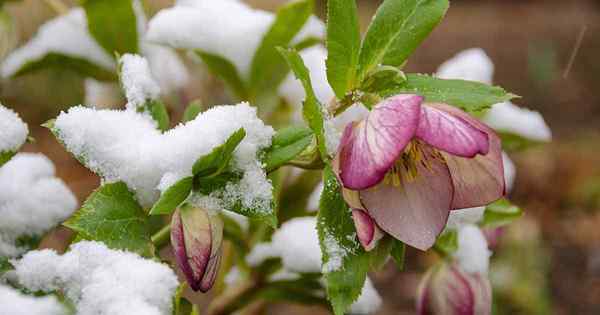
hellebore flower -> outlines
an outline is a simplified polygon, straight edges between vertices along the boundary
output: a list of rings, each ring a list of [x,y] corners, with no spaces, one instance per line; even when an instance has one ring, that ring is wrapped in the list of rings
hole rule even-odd
[[[353,210],[353,215],[361,243],[366,250],[372,249],[381,235],[379,228],[396,238],[418,249],[425,250],[431,247],[445,226],[450,210],[487,205],[503,196],[505,191],[500,140],[490,128],[461,110],[445,104],[423,104],[423,97],[416,95],[395,95],[374,106],[364,120],[350,123],[346,127],[333,166],[343,186],[344,198]]]
[[[172,218],[171,231],[171,240],[177,264],[185,276],[190,287],[195,291],[207,292],[213,285],[218,271],[221,258],[221,247],[223,235],[223,222],[217,213],[190,206],[185,206],[180,209],[177,209]]]
[[[445,315],[486,315],[491,314],[491,304],[492,300],[490,283],[487,277],[478,273],[472,274],[464,272],[461,268],[454,264],[443,263],[443,264],[433,267],[424,277],[419,287],[417,297],[417,314],[424,315],[432,315],[436,314]]]

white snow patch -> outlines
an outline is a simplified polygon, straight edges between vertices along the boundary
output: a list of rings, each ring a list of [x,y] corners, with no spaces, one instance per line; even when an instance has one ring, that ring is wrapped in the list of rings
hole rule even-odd
[[[23,66],[31,62],[38,61],[48,54],[54,53],[76,58],[87,60],[109,71],[114,71],[115,67],[114,61],[92,37],[87,27],[87,20],[84,11],[80,8],[70,10],[67,14],[62,15],[47,22],[40,27],[36,35],[28,42],[8,55],[2,64],[0,71],[3,77],[8,77],[13,75],[19,71]]]
[[[15,242],[19,237],[26,236],[35,237],[40,236],[66,219],[76,210],[77,204],[76,198],[62,180],[55,177],[55,168],[51,161],[42,154],[19,153],[0,168],[0,219],[0,256],[16,257],[28,249],[16,246]]]
[[[175,92],[184,88],[190,82],[190,76],[185,66],[175,51],[169,48],[145,42],[141,46],[142,52],[147,59],[153,76],[158,84],[163,95]]]
[[[124,181],[135,194],[138,200],[145,207],[151,206],[159,197],[159,185],[164,180],[171,183],[191,174],[192,165],[198,158],[211,152],[213,148],[224,143],[234,132],[241,128],[245,128],[246,136],[234,153],[233,164],[236,170],[245,173],[239,183],[228,185],[217,197],[240,199],[245,206],[264,206],[270,204],[272,196],[272,186],[257,158],[258,151],[269,146],[274,132],[273,128],[264,124],[256,115],[256,108],[249,106],[246,102],[235,105],[217,106],[201,114],[193,120],[161,134],[152,120],[133,111],[96,110],[79,106],[62,113],[57,118],[54,126],[56,131],[68,150],[83,161],[88,168],[102,176],[106,182]],[[167,188],[163,182],[160,189]]]
[[[482,48],[471,48],[458,53],[452,58],[443,63],[437,70],[437,77],[445,79],[456,79],[481,82],[487,84],[492,84],[494,69],[494,65],[490,58]]]
[[[275,247],[274,243],[259,243],[254,246],[251,251],[246,257],[246,261],[250,267],[254,267],[258,266],[267,260],[271,258],[277,258],[281,256],[280,249]]]
[[[487,113],[482,120],[491,127],[497,130],[516,134],[525,138],[538,141],[546,142],[552,140],[552,134],[550,129],[542,116],[539,112],[520,107],[510,102],[495,104]]]
[[[367,315],[372,314],[378,311],[382,304],[382,300],[380,295],[374,287],[371,280],[367,278],[364,284],[361,294],[357,300],[352,304],[350,308],[349,313],[353,315]]]
[[[324,183],[321,181],[315,188],[309,197],[307,204],[307,210],[310,212],[317,212],[319,209],[319,205],[322,192],[324,187]]]
[[[71,250],[63,255],[59,255],[53,250],[30,251],[20,260],[13,262],[19,282],[29,290],[50,292],[56,290],[62,290],[66,295],[76,306],[78,315],[109,314],[113,315],[142,314],[150,315],[171,314],[171,300],[178,283],[175,273],[166,265],[151,260],[145,259],[134,253],[109,249],[102,243],[84,241],[71,246]]]
[[[7,315],[63,315],[67,314],[67,310],[60,304],[55,296],[36,297],[25,295],[18,291],[9,287],[0,284],[0,314]]]
[[[124,91],[128,101],[127,108],[134,111],[141,107],[143,107],[147,101],[153,100],[159,97],[161,92],[158,84],[155,80],[152,74],[147,60],[142,56],[130,54],[125,54],[120,58],[121,71],[120,76]]]
[[[5,107],[0,104],[0,153],[9,152],[16,152],[26,141],[28,133],[28,127],[22,120],[17,113],[12,110]]]
[[[462,269],[466,272],[474,274],[477,273],[485,275],[488,271],[489,267],[489,260],[492,253],[488,248],[487,240],[481,230],[476,225],[467,225],[458,230],[458,248],[454,255],[454,257]]]
[[[484,215],[485,209],[487,207],[475,207],[473,208],[469,208],[453,210],[450,213],[446,226],[447,229],[451,229],[458,230],[466,225],[471,225],[476,224],[482,220]]]
[[[507,192],[511,192],[513,190],[516,177],[516,167],[514,163],[506,153],[507,152],[502,152],[503,164],[505,182],[506,186],[506,190]]]
[[[274,248],[280,255],[285,269],[296,272],[301,272],[308,273],[321,271],[321,266],[322,258],[316,226],[316,218],[312,217],[295,218],[284,223],[272,236],[272,244]]]
[[[322,266],[322,272],[325,273],[333,272],[339,270],[342,266],[344,258],[346,254],[346,249],[342,248],[335,238],[330,233],[326,231],[325,233],[324,246],[329,258],[327,262]]]

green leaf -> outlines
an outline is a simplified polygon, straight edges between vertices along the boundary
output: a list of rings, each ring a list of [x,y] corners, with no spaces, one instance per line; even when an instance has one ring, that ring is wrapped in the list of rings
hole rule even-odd
[[[17,77],[44,69],[53,68],[67,69],[75,72],[85,77],[91,77],[100,81],[116,81],[118,78],[115,70],[109,69],[85,59],[76,57],[68,56],[56,53],[49,53],[39,58],[28,62],[22,65],[11,77]]]
[[[225,143],[215,148],[208,154],[198,159],[194,164],[192,170],[193,176],[204,177],[208,177],[217,175],[224,171],[229,164],[235,150],[246,135],[245,129],[240,128],[230,136]]]
[[[187,283],[181,283],[178,287],[173,298],[173,302],[172,313],[174,315],[189,315],[192,311],[192,305],[183,295]]]
[[[382,90],[391,90],[396,89],[400,87],[406,82],[407,78],[405,74],[400,70],[396,67],[383,65],[384,66],[378,66],[361,84],[360,91],[367,93],[376,93]]]
[[[449,256],[453,254],[458,248],[458,234],[456,230],[445,230],[437,239],[434,245],[434,249],[439,253],[444,256]]]
[[[326,61],[327,69],[327,78],[335,93],[338,99],[342,99],[350,91],[356,86],[356,78],[361,42],[356,5],[355,0],[328,0],[327,5],[327,41],[328,57]]]
[[[498,227],[503,226],[509,224],[523,215],[522,209],[514,205],[506,199],[500,199],[486,207],[481,225],[485,227]]]
[[[152,256],[153,246],[150,239],[151,235],[148,218],[134,196],[123,182],[104,184],[91,194],[81,207],[64,225],[77,232],[85,239],[103,242],[110,248],[127,250],[147,256]]]
[[[306,97],[303,104],[303,115],[305,120],[316,136],[319,151],[324,162],[329,160],[324,131],[324,110],[315,95],[311,82],[308,70],[299,54],[294,49],[288,49],[278,48],[279,52],[284,56],[297,79],[301,81],[305,91]]]
[[[260,100],[263,91],[271,91],[281,83],[286,76],[288,71],[285,60],[277,52],[276,47],[287,47],[291,41],[302,28],[312,13],[314,5],[314,0],[297,0],[288,3],[280,8],[276,14],[275,20],[263,38],[261,43],[254,55],[251,66],[249,85],[252,100]]]
[[[390,254],[395,262],[399,270],[404,270],[406,248],[406,245],[402,242],[398,240],[394,239],[393,238],[393,242]]]
[[[10,151],[6,151],[4,152],[0,152],[0,167],[10,160],[16,153],[17,152]]]
[[[265,157],[263,160],[266,165],[265,169],[269,172],[278,168],[294,158],[301,153],[311,144],[313,137],[313,132],[309,129],[305,127],[292,126],[279,130],[272,139],[272,146],[265,153]]]
[[[183,123],[188,122],[194,120],[202,111],[202,106],[201,101],[197,100],[190,103],[184,112],[182,120]]]
[[[248,93],[246,85],[240,76],[235,66],[228,60],[220,56],[208,53],[196,49],[196,53],[202,60],[211,72],[221,78],[231,89],[237,98],[245,101],[248,97]]]
[[[0,257],[0,276],[1,276],[8,271],[9,271],[15,268],[10,263],[8,259],[8,257]]]
[[[399,66],[403,65],[409,57],[421,43],[441,21],[449,8],[449,0],[422,0],[420,1],[414,1],[414,12],[404,24],[397,35],[394,40],[388,48],[384,56],[382,63],[386,65]],[[412,2],[410,1],[402,1],[405,2]]]
[[[247,217],[251,219],[256,220],[262,221],[267,224],[272,228],[276,228],[278,224],[278,220],[274,210],[274,204],[272,204],[267,208],[257,208],[245,207],[240,200],[235,204],[234,204],[232,208],[226,210],[229,210]]]
[[[406,83],[397,89],[384,91],[379,94],[384,97],[402,93],[412,93],[424,96],[427,102],[441,102],[458,107],[468,112],[475,112],[490,108],[493,104],[502,103],[518,96],[507,92],[503,88],[487,85],[479,82],[459,80],[450,80],[440,79],[426,75],[416,74],[408,74]]]
[[[298,51],[302,51],[303,50],[317,45],[322,43],[323,41],[322,39],[318,37],[311,36],[302,40],[293,46],[294,49]]]
[[[149,213],[151,215],[156,215],[169,214],[173,212],[178,206],[186,200],[190,193],[192,189],[193,183],[193,178],[191,175],[190,177],[186,177],[178,181],[171,186],[164,192],[161,195],[159,199],[152,208]]]
[[[542,142],[526,138],[520,135],[514,133],[498,130],[495,132],[500,136],[502,143],[502,147],[504,151],[509,152],[516,152],[521,151],[538,146],[543,144],[545,142]]]
[[[445,1],[435,0],[385,0],[378,9],[367,31],[360,51],[358,77],[361,82],[371,70],[383,62],[384,58],[394,50],[397,46],[400,50],[401,56],[393,59],[395,65],[401,65],[396,63],[399,60],[404,59],[403,55],[410,54],[410,49],[416,47],[420,41],[418,39],[427,35],[428,31],[425,29],[416,29],[417,26],[422,27],[428,27],[431,23],[431,29],[435,24],[427,20],[435,20],[435,17],[430,16],[441,9],[445,12],[442,7]],[[411,39],[411,35],[416,36]]]
[[[88,26],[89,31],[99,44],[111,55],[115,53],[121,54],[138,52],[138,45],[137,20],[131,0],[83,0],[82,4],[87,16]]]
[[[317,219],[317,227],[321,249],[323,254],[323,272],[326,283],[328,298],[331,302],[335,315],[343,315],[352,303],[356,301],[362,290],[372,258],[363,249],[356,237],[356,232],[350,209],[346,204],[341,193],[341,188],[330,166],[327,166],[324,171],[324,188],[320,202],[320,209]]]
[[[163,102],[159,100],[148,100],[144,106],[146,110],[156,122],[159,130],[163,132],[167,131],[169,129],[170,121],[169,115],[167,110]]]

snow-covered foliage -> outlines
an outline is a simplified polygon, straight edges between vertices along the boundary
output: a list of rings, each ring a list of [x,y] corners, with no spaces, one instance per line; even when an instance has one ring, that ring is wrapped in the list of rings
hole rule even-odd
[[[147,101],[157,99],[161,93],[159,85],[155,80],[152,74],[147,60],[140,55],[124,54],[120,60],[120,73],[121,83],[125,92],[126,97],[128,101],[127,108],[131,110],[136,110],[144,105]]]
[[[463,270],[469,273],[474,273],[487,274],[489,267],[489,259],[492,253],[488,248],[488,243],[482,231],[475,225],[468,224],[459,229],[458,234],[458,248],[454,255],[454,257]]]
[[[17,151],[20,146],[23,145],[27,138],[28,132],[28,127],[14,111],[5,107],[0,104],[0,153]]]
[[[171,314],[171,299],[178,284],[176,275],[168,266],[151,260],[144,259],[136,254],[109,249],[100,242],[86,242],[75,243],[67,253],[59,256],[54,250],[42,250],[29,252],[21,259],[13,262],[19,283],[30,290],[50,292],[56,290],[62,290],[66,295],[76,306],[78,315],[108,314],[115,315],[135,314],[144,315],[164,315]]]
[[[77,200],[64,182],[55,176],[55,167],[49,159],[41,154],[19,153],[0,168],[0,218],[0,256],[16,257],[28,249],[15,244],[20,237],[40,237],[70,216],[76,208]]]
[[[6,286],[0,284],[0,314],[7,315],[66,315],[67,313],[66,309],[58,302],[57,298],[53,296],[39,297],[34,297],[22,294],[21,292]]]

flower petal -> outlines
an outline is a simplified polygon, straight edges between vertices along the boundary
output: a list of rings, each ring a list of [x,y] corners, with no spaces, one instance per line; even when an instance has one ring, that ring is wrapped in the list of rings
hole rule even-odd
[[[364,121],[347,124],[338,152],[340,161],[340,177],[344,186],[351,189],[358,190],[369,188],[379,183],[413,137],[418,126],[422,97],[415,95],[396,95],[385,100],[375,106]]]
[[[434,244],[437,237],[443,229],[447,221],[452,201],[453,189],[449,170],[441,159],[432,157],[430,149],[424,148],[424,160],[428,165],[428,169],[420,162],[416,164],[418,177],[410,180],[408,173],[402,168],[401,175],[401,183],[398,187],[384,182],[371,189],[360,192],[362,202],[366,207],[368,212],[382,230],[409,245],[422,250],[427,250]]]
[[[377,243],[384,235],[373,219],[369,215],[369,214],[362,210],[354,209],[352,212],[352,214],[355,225],[358,238],[365,251],[369,251],[373,249],[377,244]]]
[[[500,198],[505,195],[505,185],[501,146],[501,141],[492,129],[481,122],[462,111],[454,107],[444,104],[429,104],[427,105],[447,112],[466,121],[470,124],[488,135],[489,146],[489,150],[486,155],[478,155],[472,158],[465,158],[442,152],[451,174],[454,187],[454,193],[452,205],[452,209],[458,209],[475,207],[487,205]]]
[[[480,130],[467,121],[446,111],[425,105],[421,107],[421,115],[416,135],[420,139],[436,148],[451,154],[466,157],[473,157],[477,154],[487,154],[489,149],[488,135],[484,131]]]

